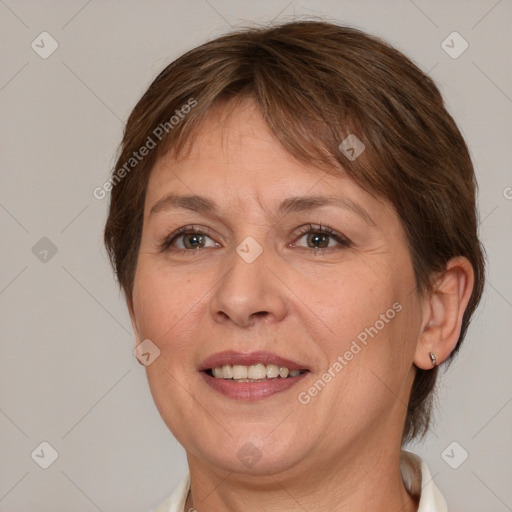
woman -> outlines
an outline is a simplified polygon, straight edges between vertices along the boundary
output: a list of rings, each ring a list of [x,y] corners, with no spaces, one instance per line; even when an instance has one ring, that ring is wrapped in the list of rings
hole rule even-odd
[[[485,265],[477,232],[474,172],[467,148],[434,83],[402,54],[385,43],[357,30],[322,22],[304,21],[228,34],[187,52],[160,73],[129,116],[118,161],[110,181],[112,192],[104,239],[129,308],[136,339],[136,354],[146,369],[152,395],[163,420],[186,450],[190,473],[158,511],[319,510],[349,511],[445,511],[446,505],[423,460],[401,449],[405,442],[423,436],[428,428],[432,395],[439,365],[448,363],[459,349],[482,292]]]

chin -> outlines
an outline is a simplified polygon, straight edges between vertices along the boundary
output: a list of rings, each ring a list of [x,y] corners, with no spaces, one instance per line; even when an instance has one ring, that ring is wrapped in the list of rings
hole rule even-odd
[[[232,436],[216,425],[211,436],[202,436],[198,439],[186,438],[182,443],[188,454],[205,462],[230,473],[267,476],[270,474],[285,473],[303,460],[306,453],[306,440],[297,436],[292,432],[283,429],[273,440],[268,435],[276,426],[276,422],[271,425],[267,425],[263,428],[247,432],[247,427],[237,434],[231,429]],[[218,430],[222,430],[222,435]]]
[[[244,475],[261,476],[267,476],[286,472],[295,466],[301,457],[297,453],[297,457],[291,457],[289,453],[275,453],[270,454],[269,451],[260,448],[248,441],[238,452],[222,452],[206,453],[205,456],[208,457],[208,462],[216,467],[228,472]]]

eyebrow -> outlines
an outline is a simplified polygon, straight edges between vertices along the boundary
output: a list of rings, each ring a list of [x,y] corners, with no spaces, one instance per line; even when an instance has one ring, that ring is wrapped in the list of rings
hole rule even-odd
[[[359,216],[367,223],[373,226],[377,225],[363,207],[346,197],[342,196],[327,195],[327,196],[290,197],[282,201],[278,208],[277,213],[282,215],[313,210],[321,207],[332,206],[340,207],[351,211]],[[205,214],[210,214],[215,216],[219,216],[219,209],[216,203],[205,197],[197,195],[186,195],[168,194],[156,202],[152,207],[150,211],[150,217],[154,214],[165,211],[174,210],[189,210]]]

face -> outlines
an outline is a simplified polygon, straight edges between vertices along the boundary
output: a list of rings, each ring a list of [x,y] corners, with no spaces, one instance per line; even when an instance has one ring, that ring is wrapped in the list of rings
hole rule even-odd
[[[399,444],[413,375],[412,364],[421,321],[421,301],[417,294],[410,255],[399,219],[391,206],[367,193],[340,169],[338,177],[297,161],[274,139],[253,102],[247,101],[225,120],[221,111],[213,112],[197,132],[190,153],[177,161],[170,152],[159,160],[152,171],[147,189],[142,237],[130,309],[138,344],[147,338],[158,347],[161,355],[146,367],[151,393],[163,419],[194,462],[243,473],[298,472],[333,465],[364,450],[377,448],[383,437]],[[203,199],[180,199],[184,196],[199,196]]]

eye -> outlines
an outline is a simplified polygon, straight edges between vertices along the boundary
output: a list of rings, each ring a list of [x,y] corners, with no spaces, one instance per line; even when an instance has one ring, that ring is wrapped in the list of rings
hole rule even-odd
[[[213,241],[211,237],[207,233],[211,233],[208,228],[199,228],[195,226],[188,225],[180,228],[166,238],[161,245],[161,251],[186,252],[193,252],[198,249],[202,249],[210,247],[219,247],[219,244]],[[212,243],[206,246],[208,238]]]
[[[305,238],[306,245],[306,249],[311,249],[315,251],[327,250],[350,247],[351,244],[349,240],[341,234],[326,226],[307,224],[306,226],[299,229],[299,237],[291,247],[295,246],[295,243]]]
[[[220,247],[220,245],[212,239],[213,234],[208,228],[191,225],[187,225],[180,228],[164,239],[160,247],[161,252],[174,252],[191,255],[196,254],[198,250],[216,247]],[[298,247],[313,250],[315,253],[346,248],[351,246],[351,242],[345,237],[331,228],[326,226],[308,224],[299,229],[298,237],[295,242],[289,245],[291,247]],[[305,238],[306,247],[296,244]]]

